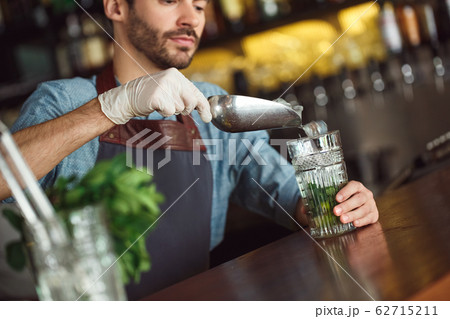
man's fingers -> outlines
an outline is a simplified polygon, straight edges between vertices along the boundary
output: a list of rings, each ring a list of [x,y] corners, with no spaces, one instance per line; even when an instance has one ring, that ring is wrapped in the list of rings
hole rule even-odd
[[[345,223],[354,222],[355,227],[359,227],[378,221],[378,211],[371,191],[366,188],[360,182],[352,181],[340,190],[336,196],[336,200],[341,204],[336,205],[333,210],[336,216],[340,216],[341,222]]]
[[[346,223],[353,222],[354,226],[359,227],[374,223],[378,220],[379,215],[378,210],[376,204],[373,200],[369,201],[362,206],[345,214],[341,215],[340,219],[342,223]]]
[[[342,223],[347,223],[352,222],[358,219],[362,218],[370,213],[371,208],[369,204],[367,204],[351,211],[343,214],[339,217]]]
[[[176,113],[176,109],[174,105],[182,103],[181,99],[174,99],[175,104],[167,103],[163,102],[165,101],[155,101],[155,105],[149,106],[149,110],[153,109],[162,115],[166,117],[172,116]]]
[[[349,198],[354,194],[363,190],[366,189],[363,185],[362,183],[355,181],[351,181],[346,185],[338,192],[336,196],[336,200],[340,203],[341,203]]]
[[[212,117],[210,105],[208,101],[202,93],[197,89],[196,88],[197,102],[196,108],[201,118],[205,123],[209,123],[212,119]]]
[[[353,221],[354,226],[356,227],[360,227],[371,224],[375,223],[378,219],[378,211],[376,210],[374,211],[373,211],[369,214]]]
[[[195,95],[187,95],[183,96],[183,108],[179,110],[180,113],[184,115],[189,115],[195,108],[197,104],[197,100],[195,97]]]
[[[196,86],[190,81],[186,81],[187,85],[184,90],[183,95],[183,99],[185,103],[185,109],[182,113],[185,115],[190,114],[196,108],[202,120],[206,123],[210,122],[212,118],[209,102],[206,98]]]
[[[340,204],[335,206],[333,210],[335,214],[335,215],[339,216],[349,212],[361,206],[366,202],[367,202],[368,198],[366,194],[361,192],[354,195],[344,202]]]

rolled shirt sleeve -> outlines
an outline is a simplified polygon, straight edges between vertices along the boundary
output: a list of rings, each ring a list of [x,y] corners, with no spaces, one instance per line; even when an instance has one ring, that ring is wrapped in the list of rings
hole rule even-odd
[[[94,84],[94,78],[90,80],[79,78],[51,81],[40,84],[34,92],[30,95],[21,108],[19,116],[11,128],[11,133],[57,118],[75,109],[96,97],[96,92]],[[70,177],[74,175],[80,177],[87,173],[95,163],[98,147],[98,137],[83,146],[66,157],[47,174],[39,180],[39,185],[44,189],[54,184],[55,180],[60,176]],[[11,197],[1,202],[13,202],[13,198]]]

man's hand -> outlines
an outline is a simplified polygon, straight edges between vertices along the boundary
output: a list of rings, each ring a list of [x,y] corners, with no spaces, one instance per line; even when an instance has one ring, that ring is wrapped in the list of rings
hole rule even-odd
[[[375,223],[378,221],[379,214],[372,192],[366,188],[360,182],[350,181],[347,185],[340,190],[336,195],[336,199],[339,204],[334,207],[333,211],[336,216],[341,216],[340,219],[342,223],[346,223],[353,222],[354,226],[359,227]],[[306,208],[303,204],[301,199],[299,199],[295,215],[295,219],[302,225],[307,225],[306,216]]]
[[[209,103],[202,93],[196,88],[194,84],[187,79],[175,68],[172,68],[147,76],[135,79],[119,87],[110,90],[98,96],[103,113],[115,124],[124,124],[134,117],[141,116],[147,116],[155,110],[164,116],[170,116],[176,114],[188,115],[196,108],[201,118],[205,122],[210,122],[212,117]]]
[[[361,182],[351,181],[336,194],[336,199],[339,204],[334,207],[333,211],[336,216],[340,216],[341,223],[346,223],[353,222],[354,226],[359,227],[375,223],[378,221],[379,214],[372,192],[365,187]]]

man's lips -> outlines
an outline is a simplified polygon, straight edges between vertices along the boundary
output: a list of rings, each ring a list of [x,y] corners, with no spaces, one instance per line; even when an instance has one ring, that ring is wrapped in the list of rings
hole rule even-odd
[[[172,37],[169,39],[183,46],[185,46],[189,47],[194,45],[195,43],[195,39],[192,37],[180,36],[176,36],[178,37]]]

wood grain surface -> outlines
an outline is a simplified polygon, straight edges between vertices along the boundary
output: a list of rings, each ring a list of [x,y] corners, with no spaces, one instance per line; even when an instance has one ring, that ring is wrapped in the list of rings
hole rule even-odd
[[[427,291],[431,289],[437,299],[450,300],[449,278],[450,270],[450,166],[446,167],[376,199],[381,214],[379,222],[339,237],[316,241],[310,238],[303,230],[165,289],[145,299],[147,300],[406,300],[410,299],[417,300],[433,298]]]

